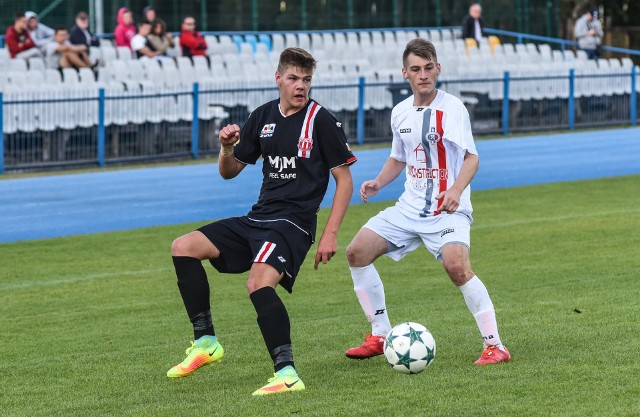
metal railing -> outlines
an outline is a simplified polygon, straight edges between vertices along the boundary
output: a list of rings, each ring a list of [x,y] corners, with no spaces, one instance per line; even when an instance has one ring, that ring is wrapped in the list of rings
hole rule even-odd
[[[203,155],[214,154],[219,150],[218,131],[226,123],[243,124],[250,112],[259,104],[277,98],[278,92],[274,85],[220,89],[195,83],[191,89],[165,90],[147,93],[104,90],[77,92],[0,93],[0,173],[9,170],[42,169],[64,166],[94,165],[102,167],[111,163],[130,161],[146,161],[163,158],[198,158]],[[627,72],[596,74],[575,73],[573,69],[562,75],[536,76],[514,76],[506,71],[503,76],[472,79],[440,77],[439,87],[461,98],[469,110],[474,134],[506,134],[523,131],[637,124],[638,73],[635,66]],[[333,113],[342,123],[348,137],[356,144],[386,141],[391,139],[389,120],[393,106],[411,94],[408,82],[371,82],[361,77],[348,82],[332,83],[316,81],[310,95]]]

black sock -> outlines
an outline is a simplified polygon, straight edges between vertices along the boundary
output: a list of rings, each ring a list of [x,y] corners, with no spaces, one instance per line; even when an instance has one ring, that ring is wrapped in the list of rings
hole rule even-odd
[[[264,287],[250,294],[250,298],[257,313],[257,321],[259,326],[268,350],[274,363],[274,370],[277,372],[287,366],[294,366],[293,355],[291,347],[289,316],[285,307],[274,288],[270,287]]]
[[[181,256],[174,256],[173,260],[178,280],[178,286],[190,320],[194,328],[194,341],[205,335],[215,336],[210,309],[210,293],[209,286],[205,270],[200,260],[191,257]]]

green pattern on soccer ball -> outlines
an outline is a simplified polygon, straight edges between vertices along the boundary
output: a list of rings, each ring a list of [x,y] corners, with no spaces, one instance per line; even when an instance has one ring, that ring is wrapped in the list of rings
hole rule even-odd
[[[434,355],[435,348],[429,348],[429,347],[425,345],[425,346],[427,350],[427,354],[425,358],[423,359],[426,360],[428,364],[429,363],[435,358],[435,353]]]
[[[415,342],[419,341],[422,342],[421,335],[424,332],[420,331],[416,331],[414,328],[410,327],[409,334],[405,335],[410,337],[410,345],[411,345]]]
[[[406,367],[406,368],[410,370],[410,364],[415,361],[415,360],[410,357],[410,350],[408,350],[405,354],[399,355],[398,354],[399,361],[398,359],[397,365],[402,365]]]

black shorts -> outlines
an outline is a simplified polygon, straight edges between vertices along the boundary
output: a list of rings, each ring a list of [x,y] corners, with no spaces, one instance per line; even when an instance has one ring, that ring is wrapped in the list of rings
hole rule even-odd
[[[250,270],[253,263],[265,263],[270,265],[283,275],[280,285],[291,293],[298,272],[311,246],[311,237],[293,224],[283,220],[263,222],[255,221],[245,217],[233,217],[208,224],[198,229],[220,250],[220,258],[209,260],[215,269],[222,273],[242,273]]]

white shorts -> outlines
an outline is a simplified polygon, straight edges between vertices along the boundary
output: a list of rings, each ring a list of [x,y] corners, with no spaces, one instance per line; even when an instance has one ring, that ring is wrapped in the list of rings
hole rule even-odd
[[[411,218],[402,213],[395,205],[382,211],[367,222],[363,227],[371,230],[386,240],[389,245],[389,251],[385,254],[397,262],[423,244],[427,249],[437,260],[442,261],[441,256],[442,249],[449,244],[461,244],[470,249],[470,230],[471,220],[467,216],[458,213],[448,214],[444,213],[437,216],[417,219]]]

